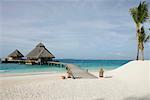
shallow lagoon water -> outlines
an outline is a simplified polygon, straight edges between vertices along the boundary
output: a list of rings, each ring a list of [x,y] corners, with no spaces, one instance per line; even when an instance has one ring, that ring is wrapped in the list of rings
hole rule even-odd
[[[45,65],[33,65],[17,64],[0,64],[0,73],[6,73],[10,74],[17,73],[26,73],[41,72],[47,72],[54,73],[65,72],[66,70],[65,68],[53,66]],[[84,70],[88,70],[87,69],[91,71],[97,71],[101,68],[105,69],[106,70],[110,70],[115,69],[128,62],[130,61],[128,60],[72,60],[60,59],[62,60],[58,60],[65,63],[69,63],[74,64],[80,67]]]
[[[61,59],[63,60],[58,60],[65,63],[69,63],[74,64],[85,70],[87,69],[93,71],[95,71],[96,69],[96,71],[100,69],[101,68],[102,68],[106,70],[112,70],[117,68],[129,62],[131,60],[65,60]]]

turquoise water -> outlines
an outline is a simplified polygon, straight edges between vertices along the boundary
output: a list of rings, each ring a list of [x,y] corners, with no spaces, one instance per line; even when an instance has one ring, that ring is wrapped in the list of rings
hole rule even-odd
[[[33,65],[17,64],[0,64],[0,73],[23,73],[38,72],[51,72],[53,73],[64,72],[67,70],[64,68],[54,66],[42,65]],[[99,70],[100,68],[104,68],[106,70],[111,70],[117,68],[126,63],[130,61],[128,60],[72,60],[60,59],[62,60],[58,60],[65,63],[69,63],[74,64],[80,67],[85,70],[87,69],[90,70]]]
[[[115,69],[121,66],[122,65],[123,65],[129,62],[131,60],[65,60],[61,59],[63,60],[58,60],[65,63],[71,63],[77,65],[81,68],[85,70],[87,69],[90,70],[100,70],[98,69],[102,68],[106,70],[110,70]]]
[[[53,66],[43,65],[32,65],[18,64],[0,64],[0,73],[12,73],[10,74],[17,73],[23,73],[38,72],[49,72],[53,73],[64,72],[66,71],[65,68]]]

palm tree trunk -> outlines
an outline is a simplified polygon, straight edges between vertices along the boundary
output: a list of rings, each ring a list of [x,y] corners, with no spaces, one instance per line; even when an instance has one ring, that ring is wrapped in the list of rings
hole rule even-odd
[[[137,35],[136,33],[137,41],[137,56],[136,60],[139,60],[139,36],[140,30],[140,26],[141,25],[137,24]]]
[[[142,59],[144,62],[144,50],[141,50],[142,55]]]
[[[137,44],[137,55],[136,60],[139,60],[139,46]]]
[[[142,41],[142,47],[141,51],[142,55],[142,59],[144,62],[144,43]]]

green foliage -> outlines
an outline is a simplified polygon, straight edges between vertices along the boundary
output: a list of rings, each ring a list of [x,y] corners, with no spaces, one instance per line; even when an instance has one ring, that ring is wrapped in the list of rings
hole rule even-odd
[[[138,24],[143,23],[147,21],[147,18],[148,20],[150,16],[149,15],[148,9],[148,5],[144,0],[142,3],[141,1],[138,7],[135,7],[130,9],[130,13],[132,16],[132,17],[136,24]]]
[[[139,54],[139,50],[141,50],[143,58],[142,56],[142,60],[144,60],[144,52],[143,54],[144,50],[144,43],[148,42],[149,39],[150,41],[150,35],[146,35],[145,32],[143,25],[144,22],[148,21],[148,20],[150,17],[150,15],[148,9],[148,3],[145,2],[147,1],[142,1],[144,2],[139,2],[141,3],[137,6],[139,7],[135,7],[130,9],[130,13],[133,19],[136,24],[137,30],[137,59],[138,61]]]
[[[144,43],[148,42],[148,41],[150,38],[150,36],[145,34],[145,31],[143,25],[140,31],[138,40],[139,42],[139,49],[144,50]]]
[[[149,17],[148,10],[148,5],[145,1],[143,2],[141,4],[141,1],[138,7],[138,15],[139,13],[138,17],[139,15],[138,19],[141,23],[146,22],[146,21]]]
[[[149,41],[150,39],[150,35],[148,35],[145,39],[144,43],[145,41],[145,43]]]
[[[138,24],[139,22],[137,18],[138,14],[138,11],[136,6],[135,8],[131,8],[130,11],[130,12],[135,23]]]
[[[142,25],[141,31],[139,37],[139,42],[144,43],[148,42],[150,38],[150,35],[146,35],[145,32],[145,30],[143,26]]]

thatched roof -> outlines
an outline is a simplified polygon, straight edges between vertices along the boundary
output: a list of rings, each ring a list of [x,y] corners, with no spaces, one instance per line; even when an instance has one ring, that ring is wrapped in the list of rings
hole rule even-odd
[[[34,59],[41,58],[56,58],[53,56],[54,55],[50,53],[45,47],[42,43],[39,43],[29,54],[28,53],[26,57],[31,58],[36,58]]]
[[[12,53],[7,56],[9,57],[24,57],[24,55],[20,53],[20,51],[16,49],[16,50],[12,52]]]

